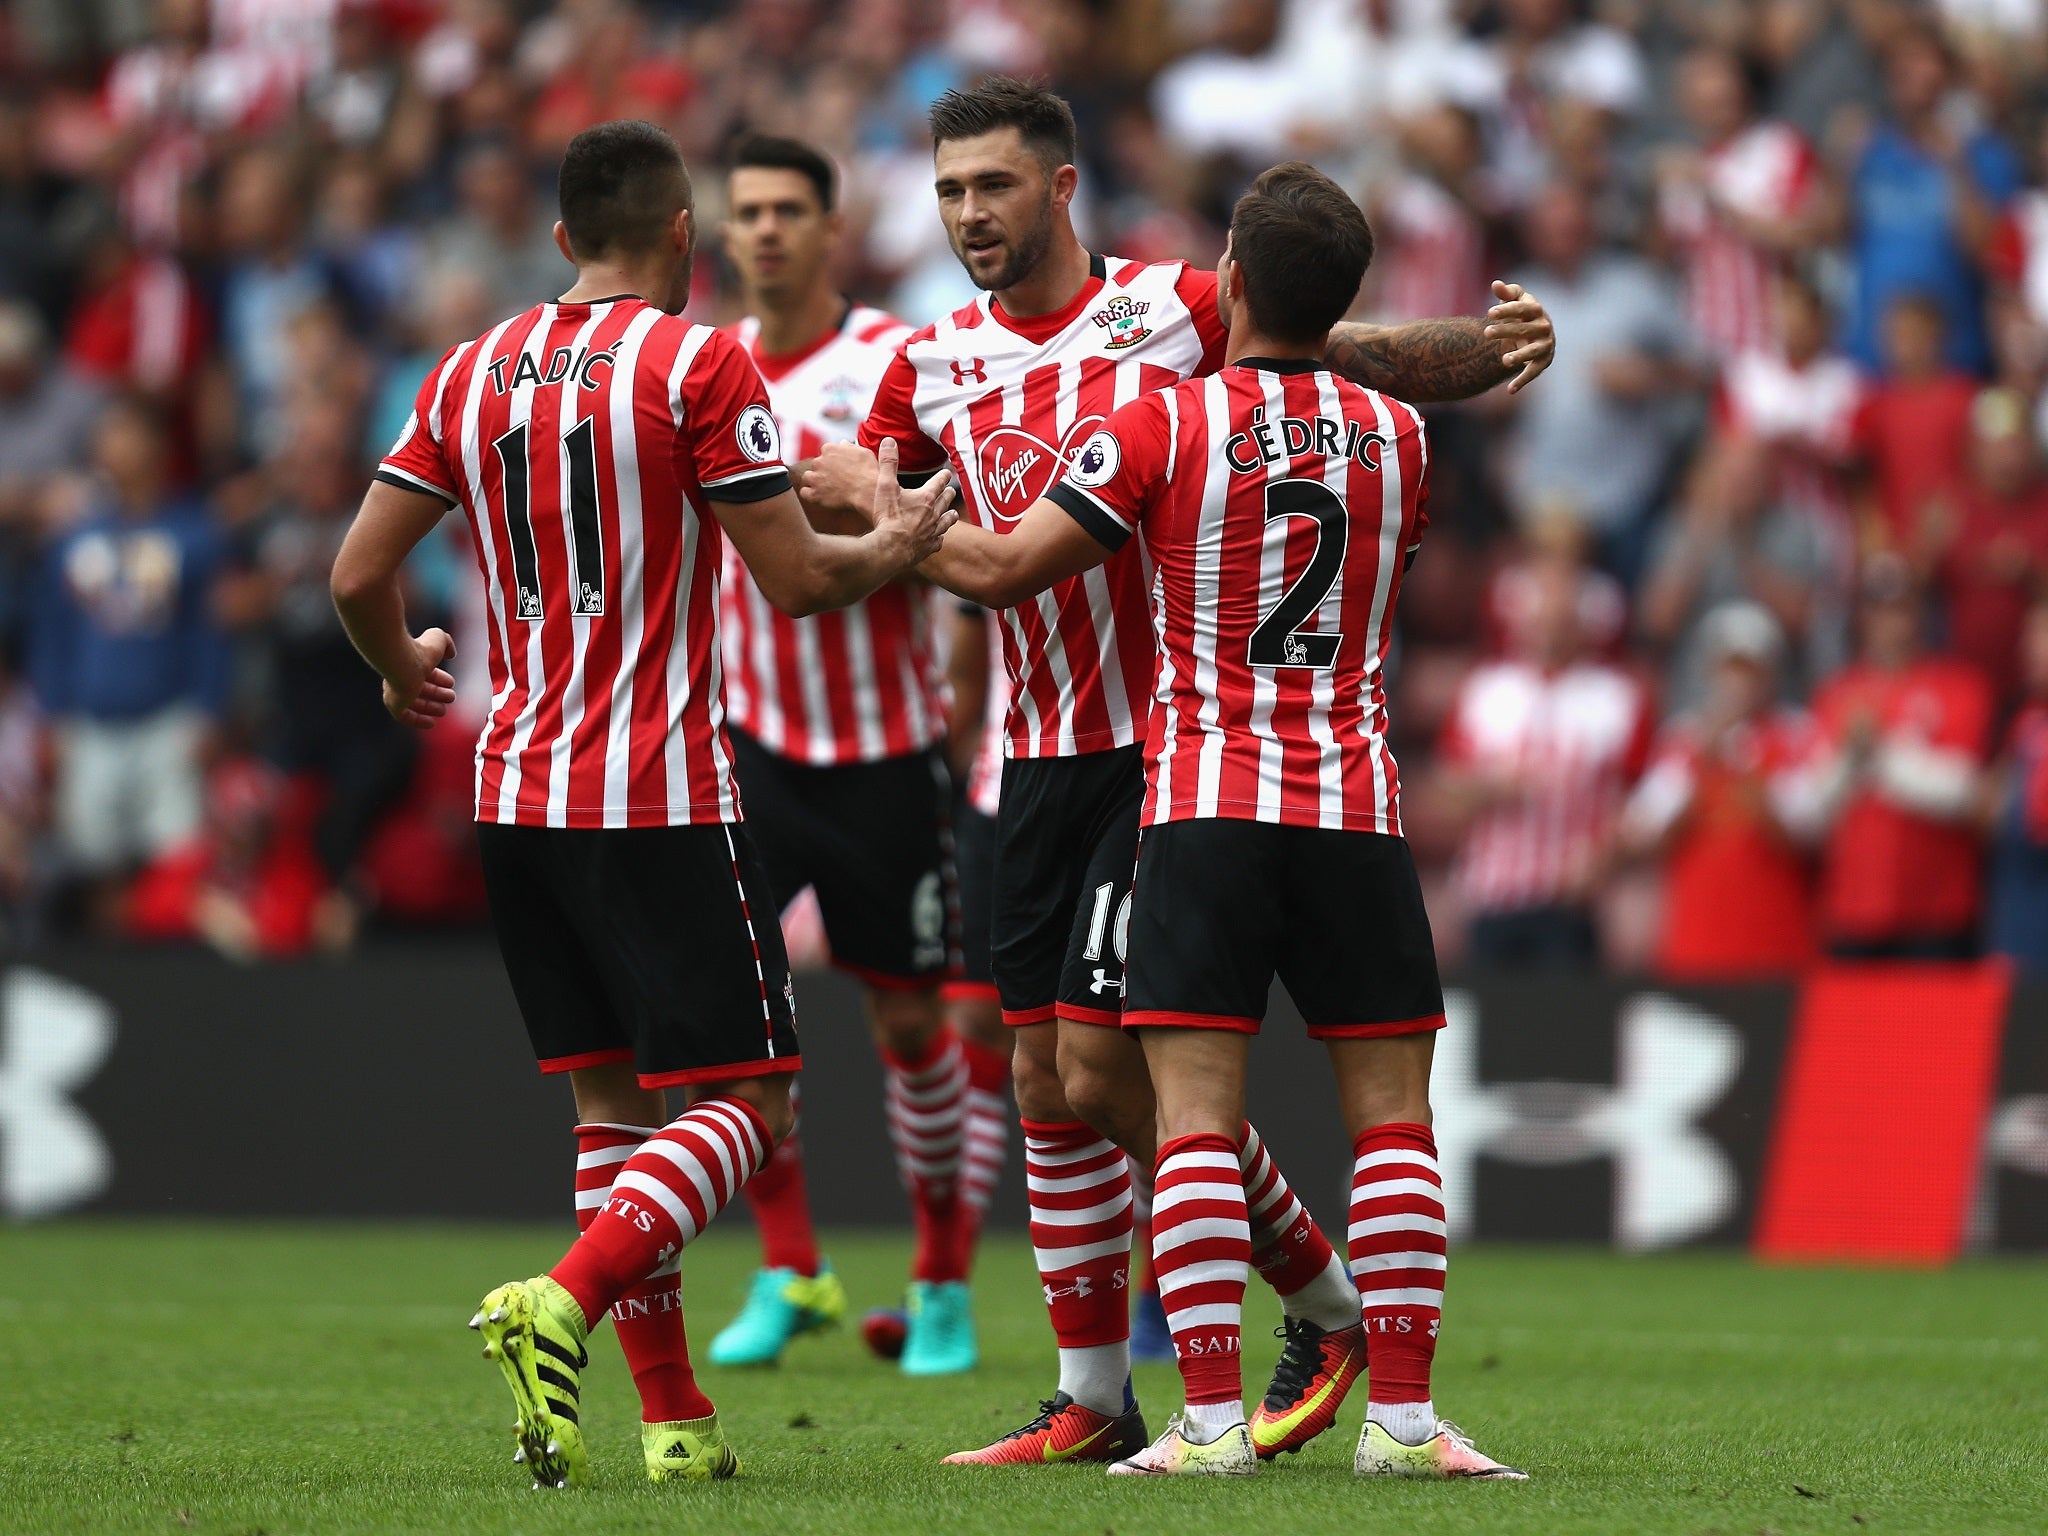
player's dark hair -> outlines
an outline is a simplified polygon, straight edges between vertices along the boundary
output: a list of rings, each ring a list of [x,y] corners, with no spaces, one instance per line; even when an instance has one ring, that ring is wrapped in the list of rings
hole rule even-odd
[[[729,155],[729,168],[734,171],[746,168],[793,170],[805,177],[815,186],[822,210],[829,213],[835,207],[836,171],[829,158],[811,145],[797,139],[747,132],[735,142]]]
[[[1077,132],[1072,112],[1066,100],[1043,86],[1009,76],[992,75],[971,88],[947,90],[930,107],[927,119],[935,144],[980,136],[1007,127],[1016,129],[1026,147],[1040,160],[1048,174],[1076,160]]]
[[[661,241],[678,209],[693,207],[692,186],[680,149],[668,133],[652,123],[634,120],[602,122],[577,134],[567,146],[558,180],[559,209],[571,248],[580,258],[593,259],[617,253],[638,254],[651,250]]]
[[[1231,255],[1243,272],[1245,299],[1259,333],[1288,344],[1309,344],[1327,332],[1351,306],[1373,254],[1374,238],[1363,212],[1338,184],[1308,164],[1292,161],[1264,171],[1235,206],[1230,227]]]

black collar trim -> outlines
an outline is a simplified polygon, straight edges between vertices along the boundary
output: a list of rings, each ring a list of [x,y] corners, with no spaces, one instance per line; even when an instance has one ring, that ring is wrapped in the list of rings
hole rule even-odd
[[[1235,360],[1232,366],[1260,371],[1288,374],[1311,373],[1323,371],[1325,365],[1321,360],[1300,358],[1278,359],[1254,356],[1246,356]]]

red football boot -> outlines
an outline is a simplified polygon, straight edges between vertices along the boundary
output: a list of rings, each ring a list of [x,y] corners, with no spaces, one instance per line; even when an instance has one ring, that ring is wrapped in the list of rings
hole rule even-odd
[[[1347,1394],[1367,1366],[1363,1324],[1327,1332],[1306,1320],[1288,1319],[1279,1334],[1286,1342],[1266,1394],[1250,1416],[1249,1427],[1256,1453],[1262,1460],[1298,1450],[1332,1425]]]
[[[1149,1442],[1141,1414],[1135,1407],[1120,1416],[1105,1416],[1076,1403],[1062,1391],[1050,1400],[1042,1401],[1038,1417],[982,1449],[957,1453],[944,1458],[944,1464],[970,1465],[1044,1464],[1067,1462],[1112,1463],[1142,1451]]]

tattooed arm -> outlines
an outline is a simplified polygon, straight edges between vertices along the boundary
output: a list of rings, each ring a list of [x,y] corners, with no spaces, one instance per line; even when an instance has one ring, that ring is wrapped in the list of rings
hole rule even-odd
[[[1469,398],[1507,381],[1510,394],[1521,390],[1547,367],[1554,356],[1555,340],[1551,322],[1540,303],[1514,284],[1495,282],[1492,290],[1499,301],[1484,319],[1461,317],[1420,320],[1392,326],[1358,322],[1339,323],[1330,333],[1325,359],[1331,369],[1358,383],[1410,401],[1427,402]]]

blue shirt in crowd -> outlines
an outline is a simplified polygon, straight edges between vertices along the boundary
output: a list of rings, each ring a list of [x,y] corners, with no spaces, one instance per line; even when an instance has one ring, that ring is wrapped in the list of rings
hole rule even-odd
[[[48,552],[36,595],[28,658],[31,679],[44,709],[51,714],[117,722],[138,719],[181,704],[216,712],[224,702],[229,681],[229,652],[212,614],[212,585],[219,563],[218,538],[201,505],[190,501],[168,503],[146,518],[124,517],[102,508],[65,533]]]
[[[1964,248],[1947,167],[1889,123],[1876,133],[1855,169],[1852,191],[1854,226],[1852,249],[1855,282],[1846,341],[1848,349],[1867,369],[1883,369],[1883,320],[1888,305],[1902,293],[1921,293],[1939,302],[1947,324],[1947,359],[1956,366],[1980,375],[1989,373],[1991,358],[1985,320],[1982,276]],[[2022,179],[2018,159],[2004,141],[1986,132],[1970,138],[1963,153],[1967,172],[1982,195],[2001,207],[2019,191]]]

